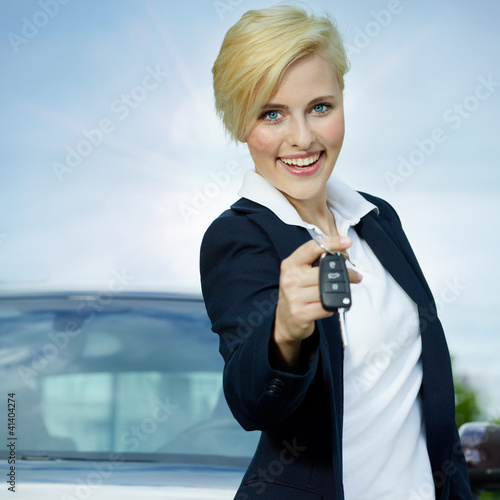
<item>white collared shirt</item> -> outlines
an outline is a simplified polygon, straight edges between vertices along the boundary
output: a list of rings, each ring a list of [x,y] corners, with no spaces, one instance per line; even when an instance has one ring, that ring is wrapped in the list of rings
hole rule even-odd
[[[353,189],[332,176],[327,184],[327,203],[334,216],[339,234],[352,239],[352,245],[348,250],[349,260],[346,264],[364,275],[362,282],[351,286],[352,305],[346,316],[346,326],[349,342],[344,352],[343,483],[346,500],[398,500],[407,499],[422,500],[435,499],[433,478],[426,443],[419,391],[422,383],[421,344],[417,306],[383,267],[367,243],[358,236],[353,226],[367,213],[378,208]],[[251,170],[246,173],[239,195],[267,207],[286,224],[308,228],[317,227],[304,221],[282,193],[255,171]]]

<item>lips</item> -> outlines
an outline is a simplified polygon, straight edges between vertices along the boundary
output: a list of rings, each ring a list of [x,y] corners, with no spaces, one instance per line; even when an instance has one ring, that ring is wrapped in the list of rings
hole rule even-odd
[[[322,151],[307,155],[300,155],[285,157],[279,157],[278,162],[290,173],[297,176],[307,176],[315,174],[319,169],[324,152]]]

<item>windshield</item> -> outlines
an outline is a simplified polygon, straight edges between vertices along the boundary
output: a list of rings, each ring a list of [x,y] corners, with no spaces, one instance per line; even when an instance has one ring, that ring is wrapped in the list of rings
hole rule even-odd
[[[206,462],[208,457],[251,457],[255,448],[259,433],[248,433],[242,430],[232,416],[224,400],[222,389],[222,359],[218,352],[218,337],[211,330],[202,301],[114,299],[105,305],[94,298],[74,297],[70,299],[31,299],[3,300],[0,304],[0,386],[4,395],[13,394],[16,402],[15,431],[18,438],[17,455],[27,457],[40,455],[74,457],[119,453],[137,459],[138,454],[148,454],[148,459],[163,460],[168,455],[181,455],[186,459]],[[2,426],[0,436],[6,443],[9,428]]]

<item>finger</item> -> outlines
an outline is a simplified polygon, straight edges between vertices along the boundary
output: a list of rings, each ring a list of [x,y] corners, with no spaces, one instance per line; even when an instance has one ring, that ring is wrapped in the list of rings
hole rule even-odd
[[[301,293],[300,298],[302,302],[307,304],[316,303],[320,303],[320,293],[318,284],[317,282],[309,286],[303,287],[300,292]]]
[[[295,267],[312,264],[325,250],[320,247],[316,241],[311,240],[299,246],[286,260],[285,258],[286,263],[292,267]]]
[[[288,333],[292,333],[292,337],[296,335],[291,332],[296,332],[300,335],[306,333],[309,337],[311,323],[319,319],[322,319],[330,316],[334,313],[324,310],[320,302],[314,302],[312,303],[302,304],[301,306],[287,312],[282,324],[287,325],[285,329]]]
[[[308,264],[312,264],[325,250],[314,240],[310,240],[299,247],[285,260],[292,266],[298,266]],[[337,237],[329,237],[321,240],[322,244],[327,247],[331,251],[343,251],[350,247],[352,243],[351,238]]]
[[[281,281],[284,286],[295,288],[298,288],[310,286],[318,286],[319,282],[319,266],[313,267],[309,264],[301,267],[296,266],[283,270],[281,274]]]
[[[354,270],[355,269],[348,268],[348,274],[350,283],[355,284],[359,283],[362,281],[363,277],[360,273]]]
[[[334,313],[330,311],[326,311],[322,306],[321,302],[315,302],[307,305],[306,308],[307,313],[311,320],[317,320],[326,318],[332,316]]]
[[[320,242],[325,246],[332,252],[338,251],[343,252],[352,245],[352,239],[347,237],[342,237],[337,236],[333,237],[320,238]]]
[[[318,283],[316,283],[309,286],[295,287],[281,287],[281,296],[289,308],[299,307],[300,308],[307,304],[311,303],[320,302],[320,293]]]

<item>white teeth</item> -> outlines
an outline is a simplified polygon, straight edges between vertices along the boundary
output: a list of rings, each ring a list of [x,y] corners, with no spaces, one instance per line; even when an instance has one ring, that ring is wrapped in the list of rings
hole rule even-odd
[[[299,167],[308,166],[314,163],[319,159],[320,155],[320,153],[313,156],[306,158],[294,159],[290,159],[280,158],[282,162],[286,163],[288,165]]]

